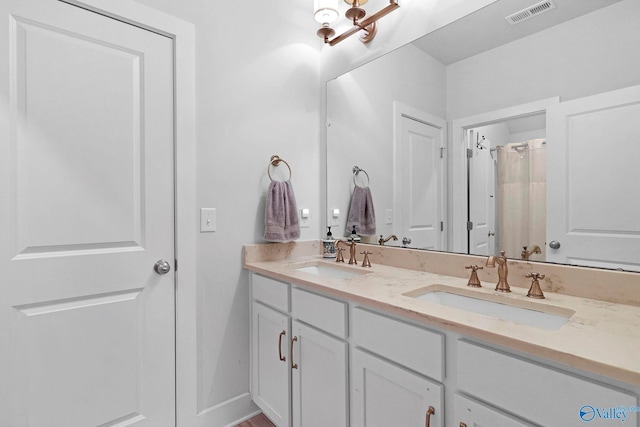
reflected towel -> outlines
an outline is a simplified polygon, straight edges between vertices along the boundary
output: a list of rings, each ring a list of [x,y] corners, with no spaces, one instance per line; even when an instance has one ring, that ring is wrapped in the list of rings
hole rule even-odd
[[[273,242],[288,242],[300,238],[300,230],[295,197],[291,183],[288,181],[271,181],[267,193],[265,209],[265,229],[264,236],[265,240]]]
[[[369,187],[363,187],[355,186],[352,194],[347,221],[347,233],[351,233],[353,226],[355,226],[357,234],[363,236],[370,236],[376,234],[375,214],[371,191],[370,191]]]

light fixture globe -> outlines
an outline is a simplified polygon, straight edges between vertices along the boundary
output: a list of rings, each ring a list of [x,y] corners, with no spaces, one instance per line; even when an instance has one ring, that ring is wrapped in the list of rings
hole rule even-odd
[[[339,13],[338,8],[339,0],[314,0],[314,17],[316,21],[322,24],[329,24],[333,22],[338,19]]]

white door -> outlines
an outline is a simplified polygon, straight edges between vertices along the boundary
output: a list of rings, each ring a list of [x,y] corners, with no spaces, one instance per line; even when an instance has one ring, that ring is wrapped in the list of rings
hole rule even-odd
[[[359,350],[355,350],[352,355],[352,375],[353,381],[351,426],[355,427],[428,426],[435,427],[444,426],[443,401],[443,386],[428,380],[418,375]]]
[[[495,189],[495,168],[490,149],[490,141],[484,140],[483,144],[484,148],[480,148],[476,143],[477,133],[470,129],[468,136],[469,147],[468,156],[468,182],[469,229],[469,253],[477,255],[488,255],[495,254],[495,199],[494,195]]]
[[[439,124],[430,124],[402,115],[400,119],[400,138],[396,145],[396,181],[394,193],[397,199],[398,207],[394,210],[400,213],[400,220],[398,226],[394,231],[400,239],[407,238],[411,239],[410,247],[439,250],[443,249],[443,164],[444,122]]]
[[[175,354],[174,337],[173,46],[169,38],[54,0],[4,0],[0,5],[0,240],[0,427],[175,426]],[[155,273],[154,264],[164,258],[172,268],[168,274]]]
[[[291,402],[290,389],[290,336],[289,317],[254,301],[252,307],[252,380],[251,387],[252,399],[277,427],[290,427]]]
[[[547,260],[554,262],[624,269],[640,271],[640,168],[638,164],[640,157],[640,85],[561,103],[549,108],[547,116],[547,188],[548,194],[547,217]]]
[[[326,334],[295,320],[292,323],[292,347],[290,365],[292,369],[292,385],[293,427],[313,427],[320,426],[345,427],[349,425],[348,416],[348,410],[347,343]]]

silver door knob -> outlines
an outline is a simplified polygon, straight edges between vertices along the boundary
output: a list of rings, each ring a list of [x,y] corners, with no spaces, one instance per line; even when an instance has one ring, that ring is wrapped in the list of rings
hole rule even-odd
[[[552,249],[559,249],[561,245],[560,242],[554,240],[549,243],[549,247]]]
[[[163,259],[157,261],[154,266],[154,270],[157,274],[161,274],[161,275],[165,274],[169,272],[171,268],[169,262]]]

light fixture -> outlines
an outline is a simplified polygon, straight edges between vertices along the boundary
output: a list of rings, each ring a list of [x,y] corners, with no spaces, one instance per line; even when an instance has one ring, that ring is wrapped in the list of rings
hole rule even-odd
[[[360,38],[363,43],[367,43],[373,39],[377,32],[376,22],[381,18],[399,7],[397,0],[391,0],[389,5],[372,15],[365,18],[367,12],[360,7],[365,4],[368,0],[343,0],[351,6],[345,13],[346,18],[352,21],[353,27],[338,36],[334,37],[335,31],[329,25],[339,17],[338,8],[339,0],[314,0],[314,18],[323,25],[317,32],[318,37],[323,38],[324,42],[332,46],[344,40],[357,32],[364,31]]]

